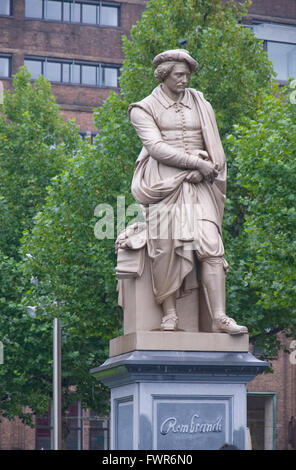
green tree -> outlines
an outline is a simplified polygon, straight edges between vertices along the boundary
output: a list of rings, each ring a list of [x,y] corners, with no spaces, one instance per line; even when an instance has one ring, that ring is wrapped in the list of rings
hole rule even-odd
[[[131,40],[124,39],[125,60],[121,75],[121,87],[124,98],[128,103],[142,99],[149,94],[156,84],[153,73],[154,69],[152,62],[154,56],[163,50],[180,47],[179,40],[187,41],[185,46],[200,65],[197,73],[193,75],[189,86],[201,90],[214,107],[220,131],[223,136],[232,129],[233,124],[240,122],[246,117],[251,117],[261,101],[262,91],[272,87],[271,77],[273,73],[266,55],[262,49],[262,43],[255,38],[251,30],[239,23],[246,13],[252,1],[238,2],[230,0],[223,7],[221,0],[154,0],[147,3],[147,9],[143,14],[142,18],[131,30]]]
[[[67,159],[77,148],[79,137],[78,132],[73,132],[73,125],[65,122],[59,113],[59,109],[51,92],[49,82],[41,76],[36,80],[33,88],[30,82],[30,74],[23,66],[13,79],[14,93],[6,91],[4,102],[0,109],[0,173],[1,177],[0,188],[0,249],[7,255],[18,256],[18,250],[23,230],[32,227],[32,218],[42,206],[46,195],[46,188],[51,178],[62,170]]]
[[[25,278],[22,266],[22,261],[19,251],[24,229],[29,230],[33,224],[33,218],[43,205],[51,179],[62,171],[68,159],[77,157],[82,143],[76,126],[63,120],[51,91],[49,82],[41,77],[32,85],[26,68],[21,68],[13,80],[14,92],[6,92],[3,103],[0,108],[0,274],[0,335],[5,351],[5,361],[0,370],[0,396],[2,413],[8,417],[20,416],[25,422],[30,421],[31,413],[24,412],[24,406],[30,407],[33,412],[37,413],[45,410],[50,403],[52,375],[51,318],[47,316],[37,317],[33,320],[26,313],[26,293],[31,287],[30,278]],[[64,395],[71,395],[66,386]],[[64,400],[67,404],[70,398]]]
[[[280,345],[275,333],[283,331],[295,337],[296,331],[295,303],[296,290],[295,286],[296,274],[296,219],[295,164],[296,122],[295,104],[291,104],[287,95],[288,90],[284,89],[278,96],[266,96],[260,109],[247,126],[237,125],[233,134],[228,136],[227,148],[232,157],[232,168],[231,177],[239,199],[240,206],[244,208],[243,223],[237,237],[228,237],[228,252],[232,269],[229,275],[229,305],[237,317],[246,321],[257,344],[265,350],[265,354],[273,356]]]
[[[30,253],[32,257],[25,264],[26,277],[38,278],[38,285],[32,285],[27,295],[28,302],[37,306],[38,315],[58,315],[62,319],[67,340],[64,345],[64,373],[70,377],[68,383],[76,384],[78,393],[84,398],[84,404],[98,409],[98,402],[91,399],[92,377],[86,375],[90,367],[99,365],[107,353],[108,339],[120,332],[122,313],[117,304],[114,243],[117,233],[117,205],[119,196],[124,196],[126,207],[134,201],[129,191],[136,158],[142,146],[128,120],[127,111],[128,105],[148,94],[157,84],[153,77],[152,58],[162,50],[179,47],[178,38],[186,39],[188,49],[200,62],[200,72],[192,78],[191,86],[201,89],[215,107],[223,139],[235,123],[244,122],[255,116],[258,108],[262,105],[264,93],[272,90],[272,69],[261,44],[248,29],[236,22],[247,12],[245,6],[238,6],[236,2],[228,2],[223,8],[220,1],[188,0],[154,0],[149,2],[141,20],[131,29],[131,40],[124,39],[125,59],[121,76],[122,94],[112,93],[101,108],[95,111],[95,122],[99,132],[93,148],[86,145],[77,158],[69,161],[65,170],[51,182],[46,202],[41,212],[35,217],[33,229],[25,234],[22,248],[23,254]],[[109,204],[113,210],[115,234],[111,239],[95,240],[94,229],[99,214],[95,210],[98,204]],[[227,222],[231,219],[239,228],[243,223],[237,215],[242,203],[234,200]],[[77,369],[67,368],[67,358],[73,351],[77,354]],[[88,357],[89,361],[84,364],[83,350],[90,344],[95,345]],[[234,185],[229,197],[234,197],[238,188]],[[74,338],[80,338],[82,342],[74,344]]]
[[[45,409],[50,399],[49,375],[50,371],[49,345],[51,340],[49,321],[54,315],[60,317],[63,325],[63,382],[65,407],[73,398],[70,394],[71,385],[75,386],[76,398],[95,410],[103,410],[106,390],[99,388],[88,369],[101,363],[107,355],[109,337],[118,335],[121,325],[121,311],[117,304],[115,269],[114,239],[95,240],[94,229],[99,213],[94,211],[98,204],[108,203],[114,212],[116,238],[118,196],[124,196],[126,206],[134,201],[130,193],[130,185],[135,163],[141,144],[128,120],[127,109],[129,104],[147,95],[157,84],[153,77],[152,58],[162,50],[179,47],[179,38],[185,39],[192,55],[200,62],[200,70],[192,79],[191,86],[200,89],[214,106],[223,140],[236,123],[246,123],[256,116],[257,109],[263,104],[264,93],[272,91],[272,70],[261,44],[248,29],[239,24],[238,20],[246,13],[246,3],[242,6],[232,1],[222,7],[220,0],[151,0],[138,24],[132,28],[130,40],[124,39],[125,58],[121,78],[122,95],[112,93],[101,108],[95,111],[95,120],[99,134],[93,147],[86,142],[80,144],[78,152],[67,160],[63,170],[48,182],[45,204],[39,212],[22,227],[26,229],[22,246],[22,275],[26,280],[33,279],[22,299],[23,305],[29,304],[37,307],[36,322],[28,323],[30,319],[22,311],[18,326],[18,333],[24,324],[29,328],[26,363],[21,360],[14,376],[2,369],[6,390],[14,386],[14,381],[19,380],[19,391],[25,382],[29,387],[23,403],[35,410],[35,402]],[[239,185],[232,184],[229,194],[228,214],[226,218],[226,235],[235,238],[243,231],[244,201],[238,200]],[[38,378],[41,374],[44,381],[38,391],[45,401],[34,400],[29,384]],[[38,364],[29,355],[35,351],[29,344],[35,344],[42,363]],[[12,399],[4,402],[7,412],[12,413],[17,411]],[[241,254],[233,243],[228,256],[235,258]],[[6,348],[16,333],[13,329],[6,334]],[[12,367],[15,344],[7,351],[11,356],[10,367]],[[14,272],[8,260],[4,259],[10,277]],[[44,330],[39,349],[39,328]],[[233,153],[229,152],[231,171],[234,167],[231,160]],[[23,344],[19,338],[20,352]]]

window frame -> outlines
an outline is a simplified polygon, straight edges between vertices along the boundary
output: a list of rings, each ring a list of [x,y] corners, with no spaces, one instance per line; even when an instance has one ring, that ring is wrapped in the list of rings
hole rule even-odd
[[[83,61],[72,59],[74,60],[48,57],[32,56],[25,56],[23,61],[33,61],[41,63],[41,73],[45,78],[49,78],[46,75],[46,63],[61,63],[61,81],[50,80],[51,83],[56,84],[78,86],[82,86],[96,88],[105,88],[118,89],[119,87],[120,67],[122,66],[119,64],[114,64],[98,62]],[[117,70],[117,86],[107,85],[103,84],[103,77],[102,70],[105,68],[111,68]],[[92,84],[84,83],[82,79],[83,72],[82,69],[83,66],[91,66],[96,68],[96,84]],[[70,64],[70,81],[63,81],[63,64]],[[79,82],[73,82],[73,68],[75,65],[80,67],[79,72]],[[32,80],[36,80],[36,78],[31,78]]]
[[[12,76],[12,55],[10,54],[0,52],[0,58],[7,58],[8,60],[8,76],[1,76],[0,74],[0,80],[5,79],[10,79]]]
[[[114,2],[108,2],[102,1],[100,2],[99,21],[98,26],[104,27],[117,28],[121,27],[121,4]],[[105,25],[101,23],[101,8],[104,6],[109,7],[113,7],[117,9],[117,26],[111,25]]]
[[[24,59],[24,65],[26,65],[25,62],[26,60],[31,61],[40,62],[41,64],[41,74],[39,74],[44,76],[44,60],[41,59],[43,58],[37,57],[25,56]],[[39,77],[33,79],[31,75],[31,80],[35,80]],[[30,70],[29,73],[31,74]]]
[[[8,0],[9,6],[9,13],[7,14],[0,13],[0,17],[9,17],[13,16],[13,0]]]
[[[83,423],[82,418],[83,412],[82,405],[80,401],[73,401],[68,407],[66,411],[66,421],[70,431],[67,437],[69,438],[71,432],[75,434],[76,432],[77,445],[74,450],[82,450],[83,446]],[[44,438],[48,441],[48,450],[53,450],[53,404],[51,403],[47,413],[45,413],[43,417],[36,415],[35,422],[35,448],[39,448],[41,438],[40,431],[47,432],[48,436]],[[66,449],[71,450],[69,443],[70,442],[66,442]],[[71,420],[78,422],[71,426]]]
[[[266,53],[269,59],[272,63],[274,69],[275,65],[271,59],[268,54],[268,43],[272,43],[289,45],[296,46],[296,24],[276,23],[269,21],[265,21],[253,20],[252,22],[247,24],[243,24],[244,27],[250,28],[253,32],[254,36],[258,39],[263,42],[263,49]],[[289,79],[278,78],[278,76],[274,78],[281,85],[287,84]]]
[[[286,45],[290,45],[296,47],[296,42],[288,42],[276,40],[264,39],[263,42],[264,51],[268,54],[268,43],[282,44]],[[287,83],[289,79],[289,77],[287,78],[276,78],[277,81],[281,83]],[[271,62],[272,62],[270,58],[268,57]],[[274,68],[274,65],[273,66]]]
[[[26,12],[25,15],[26,19],[41,21],[57,22],[62,23],[72,24],[76,24],[109,28],[121,28],[121,4],[117,2],[113,2],[100,0],[54,0],[61,3],[61,19],[56,19],[46,18],[46,5],[48,0],[39,0],[42,4],[42,16],[36,17],[26,16]],[[101,10],[103,6],[115,8],[117,12],[117,25],[107,25],[101,23]],[[83,5],[90,5],[97,6],[96,15],[96,23],[89,23],[83,21]],[[73,7],[80,5],[79,21],[73,21]],[[69,4],[69,19],[65,19],[65,15],[64,4]]]
[[[273,405],[269,407],[271,412],[272,424],[272,428],[269,434],[269,442],[271,449],[263,449],[266,450],[276,450],[277,428],[277,393],[273,392],[255,392],[247,391],[247,421],[249,426],[249,415],[250,407],[248,406],[250,402],[249,400],[263,398],[265,405],[268,399],[269,405]],[[264,448],[266,443],[266,426],[264,426]],[[266,407],[264,410],[264,425],[266,421]],[[272,407],[272,412],[271,410]]]

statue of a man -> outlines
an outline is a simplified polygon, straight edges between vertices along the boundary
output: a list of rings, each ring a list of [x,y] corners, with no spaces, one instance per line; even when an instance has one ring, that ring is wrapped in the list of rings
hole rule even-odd
[[[163,314],[161,330],[176,330],[178,325],[176,299],[185,294],[192,285],[194,276],[203,289],[208,309],[211,315],[212,331],[233,334],[247,333],[247,327],[239,325],[225,313],[225,281],[227,264],[224,258],[224,250],[221,233],[226,189],[226,166],[225,157],[212,107],[199,91],[187,87],[191,74],[197,70],[198,64],[184,48],[162,52],[154,58],[155,76],[160,83],[149,96],[139,102],[130,105],[129,114],[131,122],[143,144],[143,148],[138,158],[132,184],[132,194],[144,209],[148,229],[147,248],[150,260],[153,290],[157,303],[162,305]]]

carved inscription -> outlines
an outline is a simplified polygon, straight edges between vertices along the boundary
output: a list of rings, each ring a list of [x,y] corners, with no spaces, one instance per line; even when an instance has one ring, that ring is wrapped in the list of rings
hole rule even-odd
[[[219,416],[216,421],[211,423],[207,422],[203,422],[198,414],[194,414],[191,418],[190,422],[186,423],[180,423],[177,418],[172,416],[168,418],[163,421],[160,427],[160,432],[162,435],[166,435],[170,433],[190,434],[199,433],[222,432],[223,428],[222,423],[222,416]]]

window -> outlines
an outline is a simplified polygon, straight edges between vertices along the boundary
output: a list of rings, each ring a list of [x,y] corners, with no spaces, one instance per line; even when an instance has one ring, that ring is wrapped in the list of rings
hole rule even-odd
[[[39,75],[42,75],[53,82],[87,85],[102,87],[111,87],[118,88],[119,65],[108,65],[97,63],[82,62],[78,61],[56,60],[48,58],[42,58],[26,57],[24,63],[27,67],[32,79],[37,79]]]
[[[79,133],[83,141],[84,140],[87,138],[89,139],[91,144],[93,144],[95,140],[95,138],[97,134],[98,133],[96,133],[89,131],[80,131]]]
[[[49,19],[59,21],[63,20],[62,19],[62,2],[53,0],[47,0],[45,3],[45,10],[44,15],[45,19]]]
[[[287,80],[290,78],[296,78],[296,44],[280,43],[281,42],[266,41],[268,57],[272,61],[274,69],[277,75],[277,80]]]
[[[25,15],[26,17],[37,18],[42,18],[43,16],[43,4],[41,0],[26,0],[25,5]]]
[[[81,65],[82,73],[81,81],[83,84],[96,85],[97,83],[97,66]]]
[[[66,446],[67,450],[82,450],[82,410],[80,402],[76,402],[71,404],[66,412],[66,424],[68,432],[66,439]]]
[[[66,83],[70,83],[70,76],[71,78],[70,72],[71,64],[65,63],[63,63],[62,66],[62,81]]]
[[[91,411],[90,416],[89,442],[89,449],[94,450],[109,450],[109,420],[102,418]]]
[[[108,2],[89,0],[90,1],[70,0],[25,0],[25,16],[29,18],[36,18],[48,20],[69,22],[96,25],[119,27],[119,14],[120,4],[113,2]]]
[[[11,57],[9,56],[4,55],[0,55],[0,77],[5,78],[7,78],[11,76],[11,69],[10,65],[11,61]]]
[[[247,395],[247,425],[250,431],[253,450],[272,450],[275,448],[276,440],[276,393],[271,393],[249,392]]]
[[[104,86],[117,87],[118,77],[118,70],[113,67],[114,68],[108,67],[102,67],[103,75],[102,79],[102,83]]]
[[[87,4],[83,4],[82,7],[82,22],[84,23],[97,24],[97,13],[98,7],[95,5]]]
[[[82,410],[80,401],[70,404],[65,414],[66,418],[67,435],[66,440],[66,450],[81,450],[82,446]],[[49,410],[43,417],[36,416],[36,450],[49,450],[53,448],[53,425],[52,406]]]
[[[24,65],[27,67],[29,72],[30,72],[32,80],[33,79],[37,79],[39,75],[42,75],[43,73],[43,66],[42,68],[43,63],[42,61],[34,60],[26,60],[25,58],[24,63]]]
[[[111,6],[103,5],[102,4],[100,13],[101,13],[100,23],[101,25],[112,26],[118,26],[118,8],[115,8]]]
[[[35,435],[36,441],[36,450],[48,450],[53,447],[52,436],[52,428],[53,430],[52,422],[51,409],[50,411],[41,417],[37,416],[35,422],[36,427],[36,431]]]
[[[76,4],[70,5],[70,20],[68,21],[80,23],[81,21],[81,4],[77,3],[79,4]]]
[[[12,14],[11,9],[11,0],[1,0],[0,3],[0,15],[5,15],[10,16]]]
[[[250,26],[254,32],[255,36],[264,41],[264,44],[269,58],[273,64],[277,79],[285,81],[291,78],[296,78],[296,26],[268,23],[260,23],[258,24],[254,24]]]
[[[46,60],[44,69],[45,69],[44,73],[47,78],[51,81],[54,81],[58,82],[62,81],[62,73],[61,75],[62,68],[62,64],[58,62],[51,62],[47,61]]]

